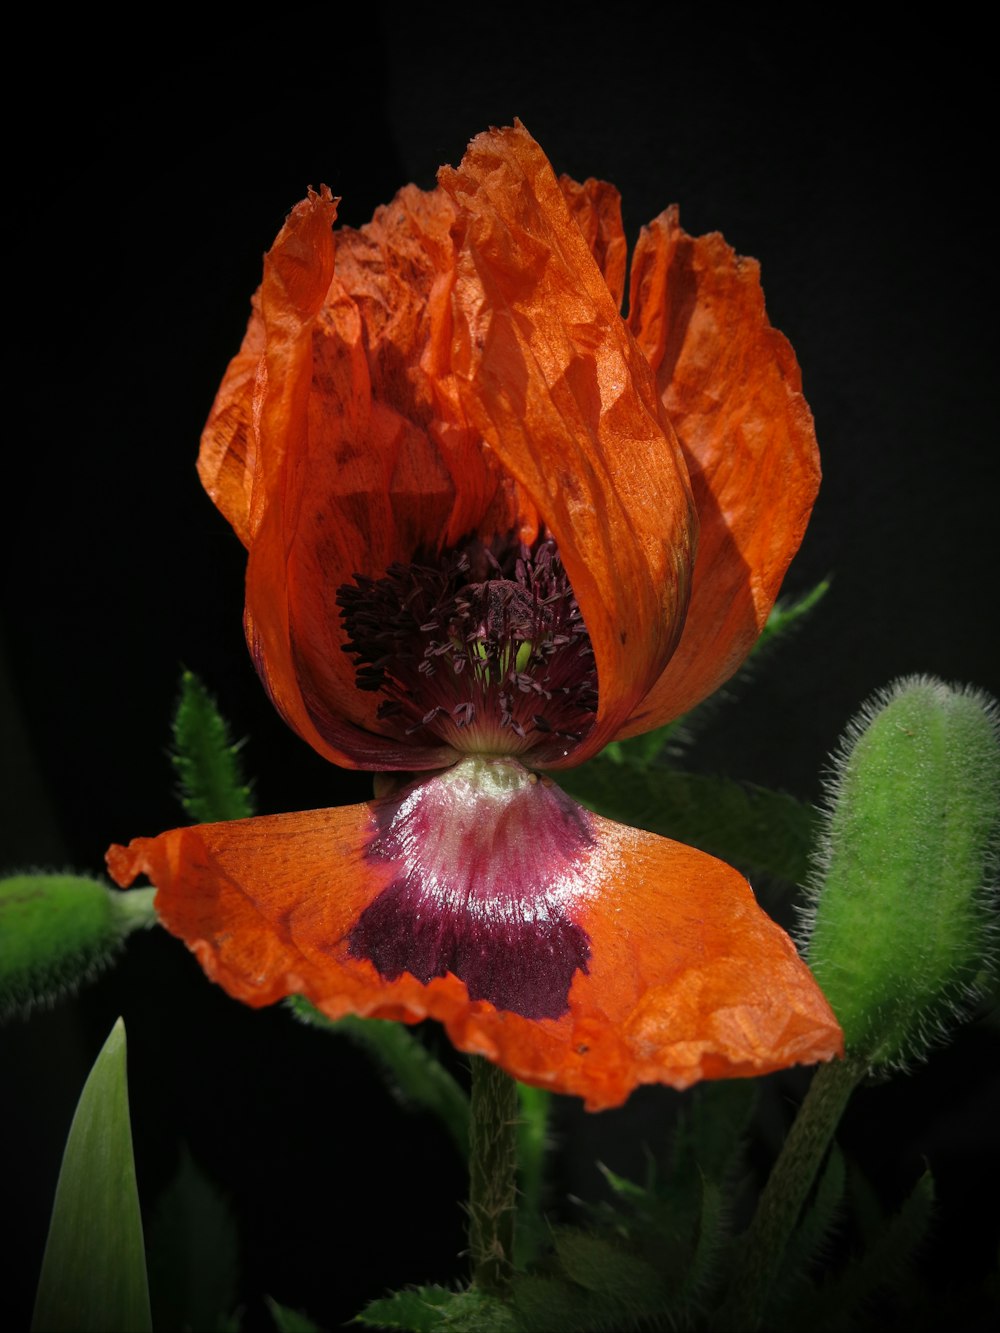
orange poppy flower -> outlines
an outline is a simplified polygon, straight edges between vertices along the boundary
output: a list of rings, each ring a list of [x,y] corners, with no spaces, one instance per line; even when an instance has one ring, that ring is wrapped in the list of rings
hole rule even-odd
[[[810,514],[819,479],[818,452],[792,349],[767,323],[756,263],[737,258],[718,235],[689,238],[670,209],[644,230],[632,261],[628,321],[620,316],[627,260],[617,192],[607,184],[557,179],[541,149],[519,124],[479,136],[431,193],[407,186],[362,229],[332,231],[337,203],[325,189],[297,204],[268,255],[243,347],[229,366],[204,434],[198,468],[207,491],[248,549],[245,626],[254,660],[276,706],[301,737],[334,763],[401,774],[365,805],[180,829],[109,851],[110,873],[124,887],[143,871],[158,887],[157,912],[229,994],[258,1006],[301,992],[327,1014],[442,1021],[456,1047],[488,1057],[522,1080],[582,1096],[592,1110],[621,1103],[637,1084],[757,1074],[838,1054],[842,1038],[832,1013],[786,935],[761,911],[739,873],[703,853],[589,814],[547,775],[686,711],[735,672],[761,629]]]

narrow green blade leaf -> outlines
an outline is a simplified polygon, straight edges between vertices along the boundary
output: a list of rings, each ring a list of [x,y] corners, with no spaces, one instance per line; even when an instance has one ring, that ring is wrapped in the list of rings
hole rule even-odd
[[[400,1023],[376,1019],[364,1019],[351,1015],[335,1020],[330,1020],[301,995],[289,998],[288,1006],[301,1021],[348,1038],[365,1049],[376,1061],[390,1090],[403,1105],[429,1111],[441,1120],[463,1158],[468,1156],[469,1132],[469,1099],[458,1083],[413,1033]]]
[[[229,1327],[237,1299],[238,1250],[236,1228],[232,1213],[224,1197],[183,1147],[178,1172],[156,1204],[149,1235],[151,1301],[157,1329],[187,1328],[212,1333],[221,1333]]]
[[[786,794],[718,777],[686,773],[662,767],[643,768],[611,762],[602,756],[579,768],[559,774],[559,782],[570,794],[596,812],[614,820],[687,843],[731,863],[745,871],[765,872],[792,883],[801,883],[808,875],[810,849],[819,818],[813,808]]]
[[[132,1333],[151,1329],[143,1235],[133,1157],[127,1093],[125,1028],[119,1018],[89,1074],[71,1126],[60,1173],[38,1289],[32,1327],[34,1333]]]
[[[278,1333],[321,1333],[319,1325],[306,1315],[289,1307],[281,1305],[268,1295],[265,1300]]]
[[[190,671],[182,673],[180,694],[173,722],[173,764],[179,780],[179,798],[186,813],[197,822],[216,822],[250,817],[254,812],[252,792],[243,774],[238,745],[232,743],[228,725],[221,715],[214,700],[199,679]]]

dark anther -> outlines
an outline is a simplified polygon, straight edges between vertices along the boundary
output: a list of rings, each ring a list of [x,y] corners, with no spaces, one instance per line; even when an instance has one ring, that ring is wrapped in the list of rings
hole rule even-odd
[[[376,717],[401,725],[407,735],[426,729],[462,750],[499,753],[524,753],[546,742],[544,753],[565,753],[566,745],[552,747],[552,739],[577,740],[592,727],[597,705],[596,667],[587,631],[554,542],[543,536],[530,548],[511,537],[486,545],[476,539],[440,556],[423,556],[409,565],[394,563],[380,580],[360,575],[337,591],[347,641],[343,649],[354,656],[358,688],[385,693]],[[535,711],[540,700],[546,700],[545,718]],[[452,670],[438,673],[436,664],[448,661]]]

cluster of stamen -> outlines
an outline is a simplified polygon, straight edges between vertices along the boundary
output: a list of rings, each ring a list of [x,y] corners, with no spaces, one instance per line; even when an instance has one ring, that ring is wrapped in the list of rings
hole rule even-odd
[[[474,540],[438,557],[393,564],[381,579],[356,575],[353,583],[341,585],[337,596],[348,641],[343,649],[354,656],[358,688],[384,693],[377,716],[412,737],[426,730],[461,751],[495,755],[533,752],[550,757],[566,753],[592,727],[597,705],[597,678],[591,642],[554,542],[543,536],[531,547],[510,538],[487,545]]]

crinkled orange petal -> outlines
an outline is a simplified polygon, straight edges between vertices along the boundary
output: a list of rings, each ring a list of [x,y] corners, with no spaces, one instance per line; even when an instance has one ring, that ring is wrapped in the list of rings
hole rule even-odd
[[[538,526],[530,506],[480,449],[478,433],[457,413],[438,403],[420,361],[434,340],[450,335],[450,275],[454,262],[450,231],[455,210],[444,195],[407,187],[362,230],[338,232],[334,278],[314,331],[306,439],[297,449],[287,485],[284,524],[286,554],[280,564],[268,557],[265,568],[283,582],[289,610],[291,665],[317,727],[326,736],[336,736],[340,716],[373,734],[386,728],[376,717],[380,696],[356,689],[354,661],[341,650],[346,638],[336,600],[338,588],[357,574],[380,578],[392,564],[458,539],[483,524],[506,531],[525,522]],[[418,748],[406,738],[376,766],[431,767],[448,761],[452,753],[439,744]],[[279,587],[253,579],[261,563],[252,552],[248,594],[252,607],[282,593]],[[373,764],[355,743],[351,756],[355,763]]]
[[[693,239],[680,229],[677,208],[668,209],[643,231],[632,262],[629,325],[655,373],[659,391],[686,458],[701,526],[690,604],[679,646],[662,674],[620,734],[644,732],[685,712],[727,680],[741,665],[763,627],[788,566],[801,541],[819,486],[820,468],[812,418],[801,392],[801,375],[789,342],[768,323],[756,260],[739,258],[717,233]]]
[[[202,438],[198,462],[199,475],[206,492],[229,522],[243,544],[248,547],[250,541],[249,520],[255,458],[255,447],[252,433],[253,395],[257,371],[264,348],[264,326],[255,296],[252,312],[240,350],[230,362],[212,407]]]
[[[591,843],[571,885],[559,884],[570,915],[590,939],[588,972],[576,971],[563,1017],[530,1019],[469,997],[465,984],[450,972],[423,984],[407,972],[385,982],[368,960],[350,955],[348,936],[362,914],[388,885],[394,869],[365,855],[377,828],[378,803],[175,830],[109,851],[110,874],[124,887],[143,872],[159,887],[155,905],[164,924],[190,946],[207,974],[239,1000],[258,1007],[301,992],[333,1019],[349,1012],[413,1022],[429,1017],[442,1021],[457,1048],[486,1056],[523,1081],[583,1097],[589,1110],[619,1105],[638,1084],[660,1082],[683,1088],[703,1078],[757,1075],[792,1064],[829,1059],[843,1050],[837,1021],[787,936],[759,909],[745,880],[728,866],[687,847],[589,815]]]
[[[227,373],[204,434],[199,466],[207,490],[249,548],[246,619],[250,648],[276,705],[294,728],[327,758],[353,767],[421,769],[448,763],[454,754],[442,745],[421,746],[387,733],[377,717],[378,697],[356,689],[354,665],[346,655],[336,590],[358,573],[379,577],[390,564],[480,529],[537,531],[538,518],[530,501],[482,448],[479,434],[447,400],[437,400],[422,362],[451,343],[452,203],[439,191],[427,193],[408,186],[362,230],[331,233],[335,205],[326,191],[296,206],[266,259],[264,279],[243,347]]]
[[[451,372],[437,377],[441,393],[454,392],[503,467],[531,497],[557,543],[593,643],[599,678],[598,718],[594,729],[567,761],[577,763],[595,753],[619,730],[658,678],[676,643],[687,604],[696,525],[684,463],[658,400],[650,369],[620,317],[613,298],[542,150],[520,124],[476,137],[458,169],[441,169],[439,183],[458,208],[454,231],[458,249]]]
[[[377,701],[355,689],[353,668],[343,652],[336,590],[373,554],[377,562],[397,557],[396,519],[390,503],[394,473],[405,473],[406,504],[419,509],[422,495],[430,512],[426,526],[435,532],[451,486],[439,469],[412,460],[415,428],[373,401],[361,319],[355,304],[343,292],[334,273],[333,202],[326,191],[296,206],[267,257],[259,300],[263,353],[256,372],[251,429],[253,477],[249,518],[246,624],[252,655],[276,705],[288,722],[319,751],[337,763],[381,769],[436,767],[453,757],[446,746],[420,747],[380,734],[375,722]],[[207,448],[215,448],[216,435],[208,433]]]
[[[559,177],[559,186],[610,291],[617,310],[621,309],[624,294],[627,265],[627,245],[621,217],[621,197],[619,191],[609,183],[590,178],[581,184],[564,175]]]

